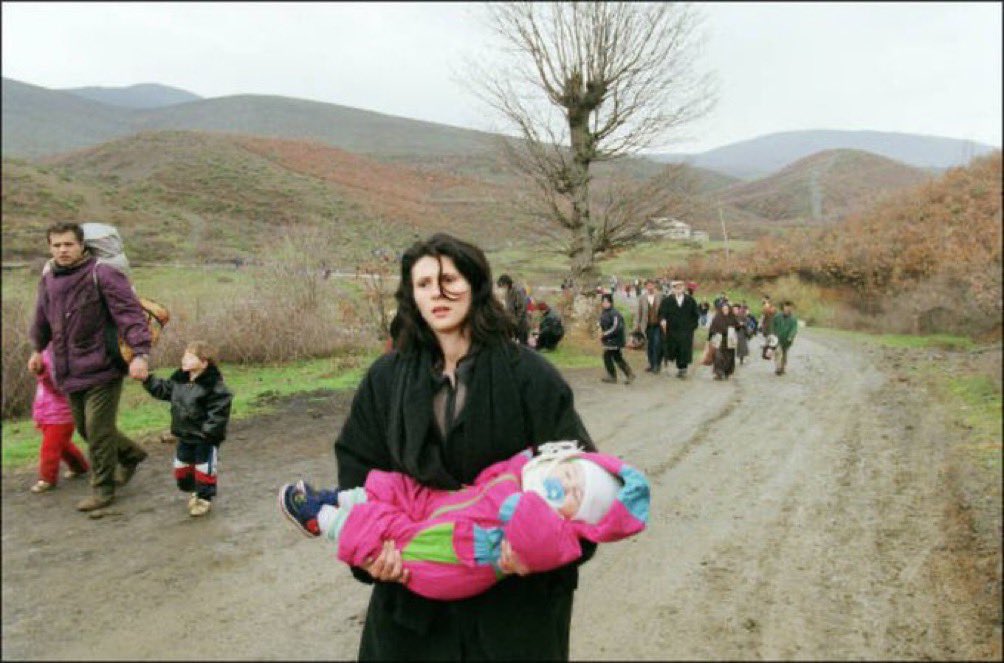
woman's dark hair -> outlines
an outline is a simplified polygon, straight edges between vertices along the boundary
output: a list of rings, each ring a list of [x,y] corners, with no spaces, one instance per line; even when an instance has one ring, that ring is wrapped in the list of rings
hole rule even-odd
[[[470,330],[472,341],[483,346],[498,344],[512,339],[516,332],[516,322],[495,297],[493,291],[490,266],[482,250],[476,246],[444,233],[437,233],[425,240],[416,242],[403,255],[401,261],[401,278],[395,295],[397,311],[391,326],[394,347],[402,352],[407,353],[423,348],[439,353],[438,341],[419,311],[413,292],[412,269],[419,259],[429,255],[440,262],[439,285],[445,298],[450,298],[443,282],[441,257],[449,257],[471,288],[471,304],[466,323]]]

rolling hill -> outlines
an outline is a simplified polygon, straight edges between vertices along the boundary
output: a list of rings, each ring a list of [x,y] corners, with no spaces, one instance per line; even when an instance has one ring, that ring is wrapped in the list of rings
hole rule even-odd
[[[803,219],[815,222],[836,220],[851,212],[866,208],[889,193],[927,181],[933,177],[926,171],[866,152],[857,150],[826,150],[802,159],[767,177],[751,182],[739,182],[717,192],[723,202],[766,219],[779,220]]]
[[[968,166],[953,169],[927,183],[902,190],[870,207],[825,227],[792,234],[779,240],[761,242],[749,266],[752,273],[764,279],[794,272],[828,286],[853,287],[857,295],[880,305],[865,306],[870,321],[885,308],[887,327],[913,333],[937,330],[968,334],[990,330],[999,342],[1001,331],[1002,267],[1002,164],[1000,151],[973,160]]]
[[[226,260],[263,251],[280,232],[297,225],[329,228],[334,235],[331,262],[344,264],[359,260],[375,248],[401,244],[432,229],[444,229],[478,241],[486,247],[520,233],[524,219],[501,189],[469,178],[432,174],[381,162],[316,143],[196,132],[160,132],[139,134],[40,162],[6,159],[3,164],[2,205],[5,261],[37,258],[40,235],[49,223],[67,218],[104,220],[119,226],[129,242],[131,257],[139,261]]]
[[[127,133],[131,114],[127,109],[113,107],[68,93],[26,84],[4,78],[2,82],[2,151],[4,156],[30,157],[58,153],[98,144]]]
[[[70,92],[51,90],[3,78],[3,156],[30,158],[57,154],[143,131],[184,130],[236,133],[314,141],[354,152],[386,158],[422,159],[453,155],[469,155],[494,150],[496,137],[492,134],[337,105],[276,96],[240,95],[194,101],[149,109],[124,108],[93,101]]]
[[[100,87],[94,86],[56,90],[108,105],[136,109],[141,108],[145,109],[161,107],[201,100],[200,96],[182,89],[153,83],[147,83],[121,87]]]
[[[902,133],[871,131],[814,130],[774,133],[731,144],[698,154],[650,154],[649,157],[662,162],[687,163],[693,166],[709,169],[743,179],[753,179],[766,176],[794,162],[817,152],[836,149],[851,149],[871,152],[919,168],[942,169],[965,164],[971,159],[999,148],[976,142],[951,138]]]

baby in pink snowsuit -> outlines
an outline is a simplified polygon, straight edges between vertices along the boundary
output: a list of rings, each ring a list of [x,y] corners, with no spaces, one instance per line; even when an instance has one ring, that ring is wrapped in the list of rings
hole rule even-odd
[[[279,495],[280,510],[304,533],[329,539],[337,544],[339,559],[355,567],[378,555],[385,540],[394,541],[411,576],[406,587],[427,598],[446,600],[465,598],[484,592],[505,575],[499,567],[503,539],[531,572],[544,572],[575,561],[581,556],[580,537],[596,542],[612,542],[640,532],[647,524],[650,497],[649,486],[643,474],[612,455],[579,451],[573,442],[543,444],[537,457],[529,449],[483,470],[472,485],[455,491],[432,489],[399,472],[370,471],[364,487],[343,491],[317,491],[302,481],[284,486]]]

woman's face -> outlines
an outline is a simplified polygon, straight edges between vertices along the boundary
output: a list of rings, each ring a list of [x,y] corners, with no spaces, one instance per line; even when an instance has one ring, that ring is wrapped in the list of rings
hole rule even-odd
[[[723,315],[729,315],[731,310],[729,305],[724,303],[721,307],[721,311]]]
[[[415,262],[411,270],[414,298],[421,315],[432,330],[437,334],[450,333],[460,330],[465,323],[471,307],[472,295],[470,284],[457,269],[452,259],[442,255],[439,260],[431,256],[424,256]],[[440,263],[443,277],[440,279]],[[440,280],[443,285],[440,289]]]

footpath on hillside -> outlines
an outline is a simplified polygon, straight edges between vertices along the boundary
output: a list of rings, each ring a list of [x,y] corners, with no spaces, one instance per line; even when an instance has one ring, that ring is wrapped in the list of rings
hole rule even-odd
[[[694,367],[688,381],[642,373],[632,386],[600,384],[597,370],[566,370],[580,414],[601,449],[623,456],[648,474],[653,490],[650,529],[634,539],[604,546],[582,570],[573,619],[572,659],[1000,659],[1000,639],[1000,550],[981,550],[970,542],[971,526],[959,508],[944,414],[924,391],[904,379],[880,351],[808,329],[798,335],[787,375],[776,378],[769,363],[752,356],[730,382],[713,382],[707,367]],[[72,510],[88,489],[83,482],[64,482],[50,494],[30,495],[31,469],[3,475],[3,659],[349,659],[355,656],[368,594],[324,544],[298,536],[277,512],[275,494],[281,484],[299,477],[330,485],[337,471],[330,447],[349,407],[351,393],[295,398],[274,414],[236,424],[221,454],[220,499],[207,519],[190,519],[170,476],[171,446],[159,444],[116,503],[98,520]],[[644,363],[640,352],[628,356],[639,372]]]

